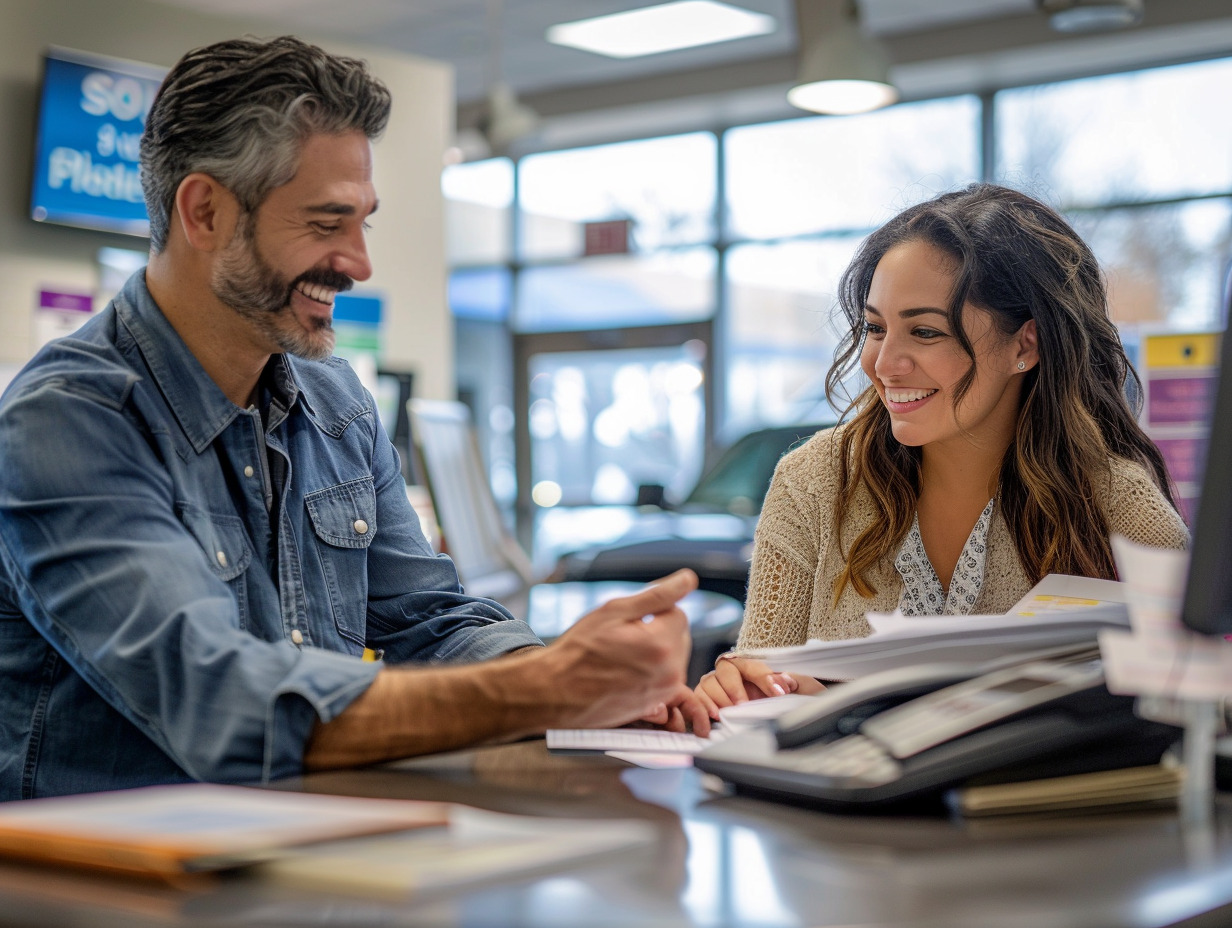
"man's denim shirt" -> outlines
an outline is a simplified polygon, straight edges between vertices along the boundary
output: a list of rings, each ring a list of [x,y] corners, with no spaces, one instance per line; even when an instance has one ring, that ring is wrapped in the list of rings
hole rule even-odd
[[[254,782],[300,773],[305,743],[315,722],[332,719],[369,686],[380,665],[360,660],[364,647],[382,651],[387,662],[471,662],[539,643],[528,627],[491,602],[465,596],[451,560],[433,553],[407,500],[396,454],[381,427],[371,397],[343,361],[310,362],[275,355],[266,372],[266,411],[239,409],[213,383],[154,303],[139,271],[109,307],[72,337],[47,345],[14,381],[0,403],[0,800],[190,780]]]

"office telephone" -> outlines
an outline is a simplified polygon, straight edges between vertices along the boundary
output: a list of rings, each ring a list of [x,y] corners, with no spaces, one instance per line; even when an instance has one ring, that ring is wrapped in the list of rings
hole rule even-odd
[[[1132,697],[1114,695],[1105,688],[1099,657],[1089,652],[1060,659],[1030,661],[991,670],[958,664],[929,664],[889,671],[835,686],[816,697],[815,705],[797,707],[769,726],[736,733],[699,753],[695,765],[732,783],[739,790],[834,808],[862,808],[942,796],[947,789],[964,783],[1009,781],[1155,763],[1179,737],[1178,728],[1136,717]]]

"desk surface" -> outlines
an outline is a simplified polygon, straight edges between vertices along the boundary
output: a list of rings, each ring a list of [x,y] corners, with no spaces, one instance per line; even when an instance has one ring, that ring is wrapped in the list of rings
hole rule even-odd
[[[1223,796],[1211,828],[1183,829],[1174,813],[1158,812],[1009,821],[954,821],[946,818],[836,815],[711,791],[712,781],[692,769],[643,770],[606,757],[550,756],[541,740],[415,760],[370,770],[316,775],[278,785],[283,788],[356,795],[457,801],[498,811],[584,818],[637,818],[655,823],[660,837],[655,847],[603,858],[547,876],[510,881],[459,894],[386,902],[291,892],[239,878],[192,891],[12,864],[0,864],[0,925],[108,928],[154,926],[436,926],[708,926],[932,926],[950,928],[1207,925],[1232,924],[1232,796]]]

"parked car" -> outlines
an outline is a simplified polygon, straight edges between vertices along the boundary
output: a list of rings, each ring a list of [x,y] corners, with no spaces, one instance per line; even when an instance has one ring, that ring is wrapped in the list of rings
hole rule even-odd
[[[726,594],[744,602],[754,530],[776,463],[784,453],[832,422],[763,428],[747,434],[733,443],[707,468],[692,491],[676,506],[664,500],[662,486],[639,487],[639,503],[631,528],[613,542],[583,547],[559,556],[550,580],[618,580],[651,581],[684,566],[696,571],[702,588]]]

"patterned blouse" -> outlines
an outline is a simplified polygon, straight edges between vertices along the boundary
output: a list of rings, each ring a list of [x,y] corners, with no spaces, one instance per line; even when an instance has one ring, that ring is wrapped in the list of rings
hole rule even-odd
[[[920,533],[917,514],[895,560],[894,565],[904,582],[898,609],[905,615],[970,615],[983,585],[989,531],[995,506],[995,497],[984,508],[965,544],[953,572],[948,592],[944,589],[926,553]]]

